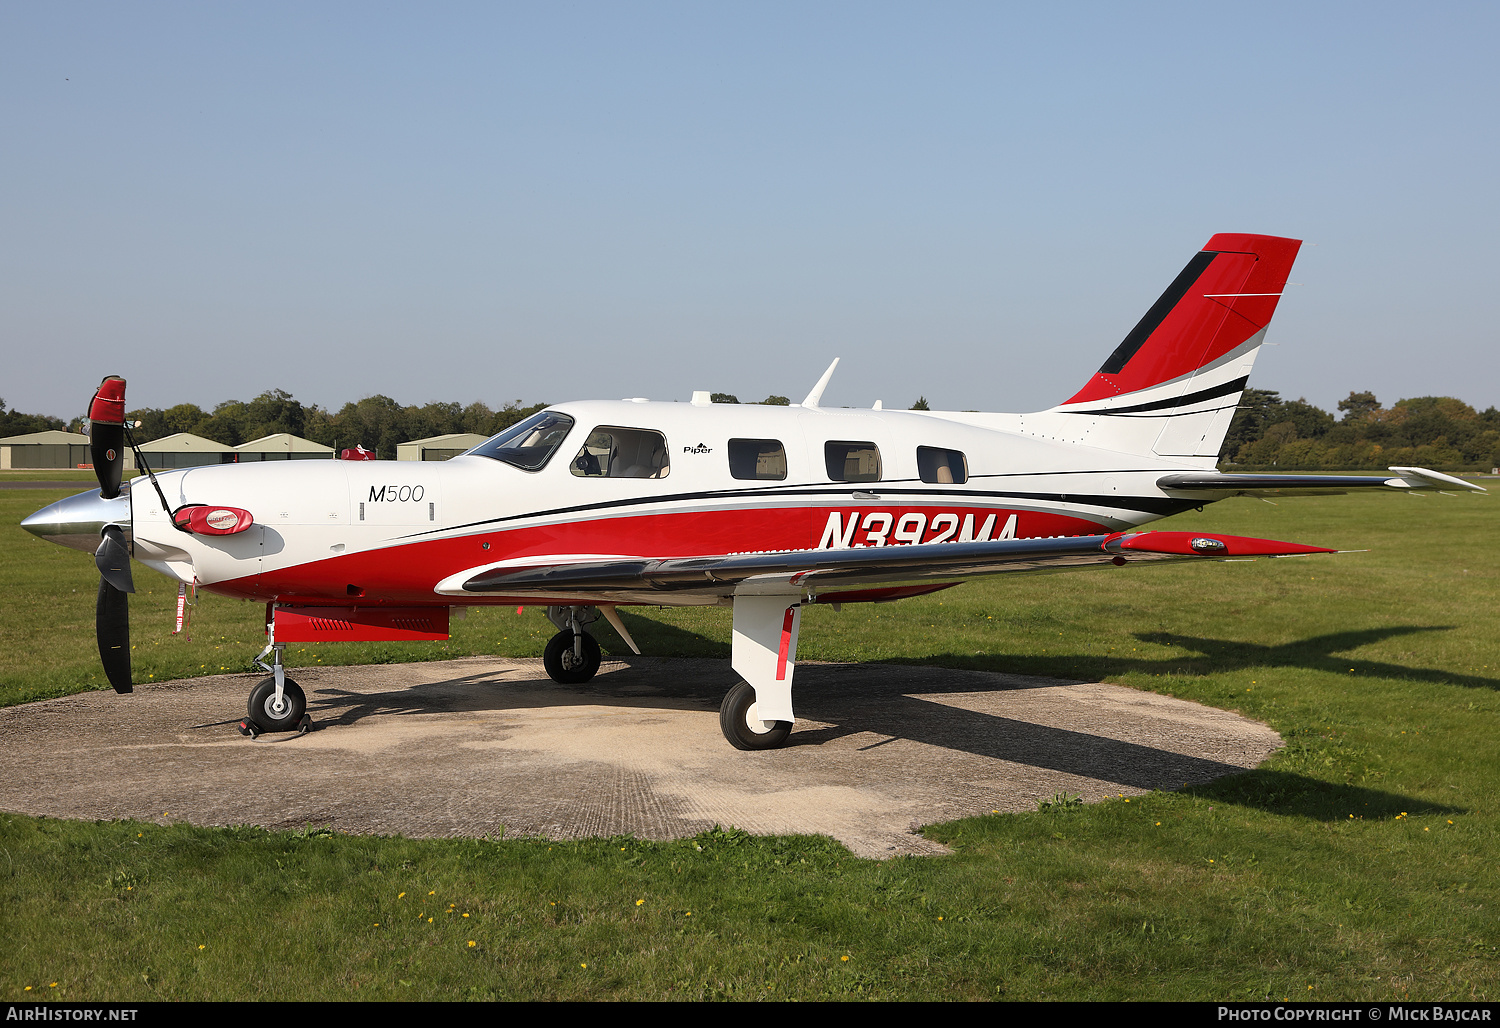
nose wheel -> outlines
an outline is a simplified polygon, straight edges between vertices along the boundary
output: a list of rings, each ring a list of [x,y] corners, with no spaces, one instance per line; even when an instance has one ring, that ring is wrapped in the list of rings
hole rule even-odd
[[[247,702],[247,718],[239,724],[240,734],[255,738],[263,732],[295,731],[304,735],[311,727],[311,720],[306,711],[307,705],[305,693],[297,682],[286,676],[283,661],[284,644],[278,644],[274,638],[274,620],[267,627],[270,638],[265,648],[255,660],[255,665],[272,674],[255,685]],[[266,664],[263,658],[273,654],[271,665]]]
[[[262,732],[291,731],[299,728],[306,712],[306,697],[301,687],[292,679],[284,677],[282,694],[278,700],[276,693],[276,683],[273,675],[259,682],[250,695],[247,705],[248,719]]]
[[[555,635],[546,646],[543,657],[544,667],[551,679],[561,684],[580,684],[591,680],[598,671],[602,658],[600,648],[596,640],[588,633],[565,630]]]

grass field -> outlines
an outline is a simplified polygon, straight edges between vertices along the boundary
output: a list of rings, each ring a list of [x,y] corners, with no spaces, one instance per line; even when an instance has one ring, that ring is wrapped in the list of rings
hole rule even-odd
[[[1492,999],[1500,990],[1500,877],[1493,858],[1500,819],[1500,662],[1495,613],[1500,587],[1495,498],[1385,495],[1262,502],[1236,499],[1157,524],[1366,549],[1331,557],[997,578],[900,604],[806,611],[801,658],[906,662],[1119,682],[1241,712],[1273,725],[1289,743],[1259,770],[1199,789],[930,827],[956,856],[863,862],[824,838],[753,839],[728,827],[686,842],[487,840],[421,841],[146,823],[82,824],[0,813],[0,995],[7,999],[903,998],[908,999]],[[0,683],[1,704],[102,686],[91,630],[96,575],[88,556],[31,539],[15,523],[62,492],[0,491],[0,640],[9,659]],[[260,606],[200,596],[189,641],[170,635],[175,586],[138,567],[132,621],[137,682],[241,670],[260,646]],[[474,610],[447,644],[332,646],[289,653],[292,665],[401,661],[481,652],[535,657],[551,630],[538,611]],[[648,610],[626,618],[647,653],[728,657],[729,614],[719,610]]]

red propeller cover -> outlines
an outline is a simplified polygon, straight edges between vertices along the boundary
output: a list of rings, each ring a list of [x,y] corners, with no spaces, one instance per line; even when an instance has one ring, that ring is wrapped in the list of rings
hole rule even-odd
[[[108,376],[103,381],[93,397],[89,411],[90,421],[116,425],[122,425],[124,421],[125,406],[124,401],[126,381],[118,376]]]

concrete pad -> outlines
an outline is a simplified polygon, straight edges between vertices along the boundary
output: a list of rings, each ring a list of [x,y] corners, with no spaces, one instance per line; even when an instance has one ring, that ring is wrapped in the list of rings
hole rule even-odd
[[[641,658],[607,660],[595,680],[583,686],[561,686],[548,680],[539,661],[482,657],[430,663],[297,670],[316,728],[309,734],[243,738],[235,729],[258,675],[226,675],[141,686],[130,697],[96,692],[0,710],[0,809],[83,820],[129,818],[210,825],[257,824],[276,829],[329,826],[344,833],[569,838],[629,834],[648,839],[686,838],[718,824],[761,834],[828,834],[865,857],[944,853],[945,848],[912,833],[920,825],[998,811],[1028,810],[1060,791],[1091,799],[1196,784],[1254,767],[1282,743],[1272,729],[1237,715],[1119,686],[914,666],[800,663],[795,694],[799,718],[787,748],[765,752],[735,751],[721,736],[716,707],[735,679],[727,661]]]

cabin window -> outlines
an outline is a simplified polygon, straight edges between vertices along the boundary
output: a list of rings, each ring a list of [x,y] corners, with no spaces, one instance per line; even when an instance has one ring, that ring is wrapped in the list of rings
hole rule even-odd
[[[667,477],[670,471],[666,440],[661,433],[649,430],[603,426],[593,430],[572,462],[571,471],[574,476],[643,479],[661,479]]]
[[[728,444],[728,459],[731,476],[738,480],[783,481],[787,475],[786,453],[782,441],[771,439],[729,439]]]
[[[527,471],[537,471],[544,467],[561,444],[574,424],[574,420],[567,415],[553,411],[542,411],[507,429],[469,451],[468,455],[484,456],[504,462]]]
[[[828,477],[833,481],[848,482],[868,482],[879,481],[881,477],[881,461],[878,448],[873,442],[855,441],[830,441],[825,444],[825,459]]]
[[[917,460],[919,476],[924,483],[943,484],[962,484],[968,481],[966,458],[962,451],[928,447],[917,447]]]

